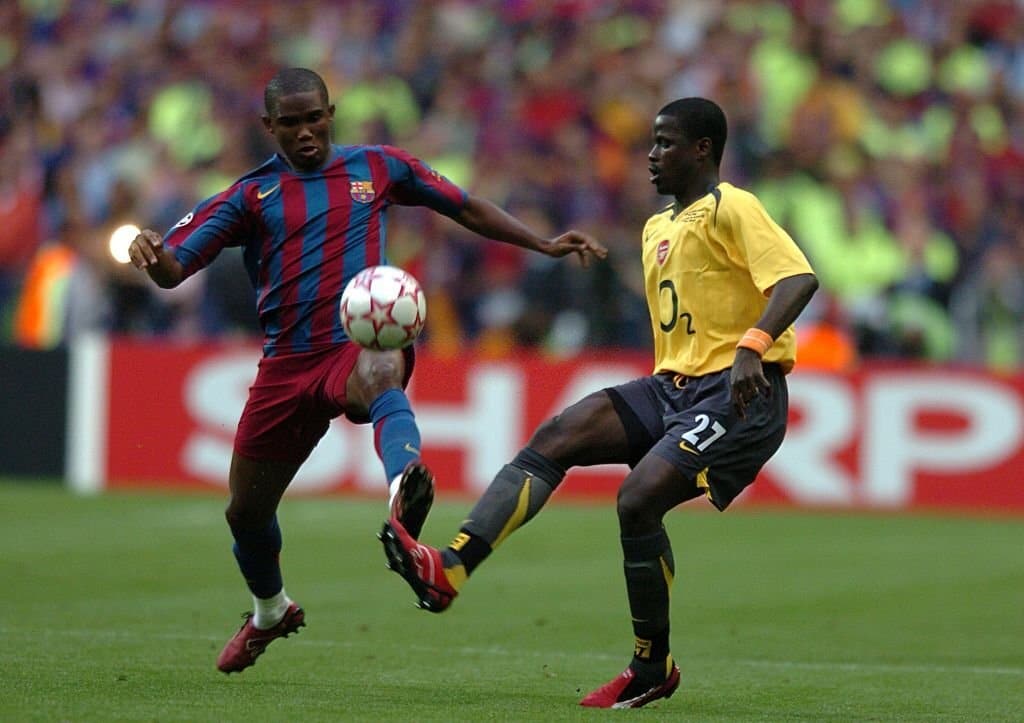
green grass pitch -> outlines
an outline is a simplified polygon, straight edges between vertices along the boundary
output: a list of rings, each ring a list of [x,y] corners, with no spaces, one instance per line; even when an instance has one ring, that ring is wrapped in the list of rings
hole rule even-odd
[[[506,542],[478,572],[449,611],[438,616],[414,609],[411,591],[386,568],[376,535],[386,509],[382,500],[286,498],[279,514],[285,536],[283,561],[288,592],[306,608],[308,626],[297,636],[274,643],[253,669],[227,677],[213,668],[217,653],[250,603],[234,564],[220,497],[121,493],[80,499],[56,487],[3,482],[0,491],[0,721],[513,721],[608,720],[612,715],[686,721],[1017,721],[1024,719],[1024,519],[802,513],[737,509],[720,515],[695,502],[667,517],[677,566],[673,597],[673,648],[684,678],[674,697],[630,714],[578,708],[580,696],[620,672],[630,657],[632,644],[613,506],[553,505]],[[466,500],[441,500],[427,523],[425,540],[446,543],[470,505]]]

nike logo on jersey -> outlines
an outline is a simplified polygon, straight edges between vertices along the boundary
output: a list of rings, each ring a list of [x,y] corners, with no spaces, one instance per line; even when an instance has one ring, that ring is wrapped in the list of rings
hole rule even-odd
[[[699,455],[698,451],[690,446],[686,441],[681,441],[679,444],[679,448],[691,454],[695,455]]]
[[[279,182],[265,191],[261,189],[257,193],[257,199],[261,200],[265,198],[273,193],[279,188],[280,184]]]
[[[415,455],[420,455],[420,450],[419,450],[409,443],[404,443],[404,450]]]

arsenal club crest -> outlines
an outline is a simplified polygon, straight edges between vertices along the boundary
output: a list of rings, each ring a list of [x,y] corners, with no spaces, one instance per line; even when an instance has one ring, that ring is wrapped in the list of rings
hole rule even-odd
[[[666,239],[659,242],[656,252],[656,258],[659,265],[663,265],[668,255],[669,247],[669,240]]]
[[[353,200],[359,203],[369,203],[375,198],[375,192],[372,181],[350,181],[350,194]]]

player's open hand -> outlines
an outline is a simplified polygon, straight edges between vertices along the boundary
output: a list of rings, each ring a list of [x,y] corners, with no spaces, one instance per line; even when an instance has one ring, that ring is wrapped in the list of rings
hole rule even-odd
[[[602,244],[588,234],[574,230],[570,230],[551,240],[549,244],[544,248],[544,252],[553,257],[560,258],[572,253],[577,254],[584,266],[588,266],[591,257],[602,260],[607,257],[608,251]]]

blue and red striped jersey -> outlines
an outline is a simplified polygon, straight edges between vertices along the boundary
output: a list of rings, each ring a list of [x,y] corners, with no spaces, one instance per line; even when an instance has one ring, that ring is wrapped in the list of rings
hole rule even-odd
[[[340,297],[348,281],[363,268],[386,263],[386,210],[390,205],[425,206],[447,216],[457,215],[467,200],[466,192],[402,149],[389,146],[332,146],[329,159],[319,171],[297,172],[278,153],[220,193],[198,204],[165,235],[165,242],[183,266],[187,277],[210,264],[224,247],[243,247],[244,262],[257,293],[258,316],[264,335],[265,356],[314,350],[347,341],[338,313]]]

